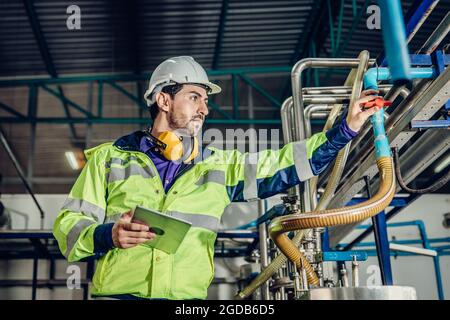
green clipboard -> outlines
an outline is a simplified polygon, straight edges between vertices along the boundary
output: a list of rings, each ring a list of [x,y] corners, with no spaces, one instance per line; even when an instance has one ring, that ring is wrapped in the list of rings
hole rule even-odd
[[[137,220],[141,221],[150,226],[150,231],[151,231],[158,235],[153,239],[142,244],[165,252],[173,255],[177,250],[191,226],[191,223],[181,219],[170,216],[148,208],[137,206],[134,211],[132,221]]]

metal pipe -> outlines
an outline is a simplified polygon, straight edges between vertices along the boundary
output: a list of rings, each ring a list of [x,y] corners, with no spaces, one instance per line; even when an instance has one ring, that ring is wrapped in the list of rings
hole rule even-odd
[[[305,58],[296,63],[292,70],[291,78],[293,94],[294,112],[294,141],[304,140],[306,137],[305,133],[304,110],[304,103],[302,89],[301,79],[303,71],[309,68],[357,68],[359,64],[359,59],[333,58],[335,59],[321,58]],[[303,195],[303,199],[305,206],[305,210],[310,211],[311,207],[309,196]],[[321,101],[313,103],[325,103]]]
[[[309,87],[303,88],[303,94],[306,95],[350,95],[352,91],[352,86],[347,86],[343,85],[345,86],[341,86],[319,87]],[[389,91],[389,90],[394,87],[390,84],[382,84],[384,85],[379,85],[379,88],[380,92],[385,93]]]
[[[283,139],[285,144],[292,142],[294,134],[293,131],[295,127],[291,125],[292,121],[291,113],[292,109],[291,107],[293,102],[291,97],[290,97],[284,101],[281,108],[281,121],[282,125]],[[292,196],[297,195],[301,203],[302,200],[300,194],[300,189],[299,185],[288,189],[288,194]]]
[[[426,20],[439,2],[441,0],[425,0],[420,2],[421,3],[410,19],[406,27],[407,31],[409,34],[407,38],[406,42],[409,43]]]
[[[327,114],[333,109],[333,105],[318,105],[310,104],[312,105],[308,105],[305,109],[305,132],[307,137],[310,137],[312,134],[311,126],[311,122],[310,121],[313,115],[323,114]]]
[[[407,252],[414,253],[427,256],[431,256],[433,257],[437,256],[437,252],[436,250],[421,248],[410,246],[402,245],[394,243],[390,243],[389,245],[389,249],[394,251]]]
[[[329,95],[325,96],[321,95],[304,95],[303,98],[303,103],[306,104],[330,104],[335,103],[333,104],[341,103],[348,104],[350,96],[350,95],[346,94],[348,95]]]
[[[328,58],[307,58],[301,60],[295,64],[292,70],[291,77],[294,107],[294,121],[296,129],[295,132],[295,140],[300,140],[305,139],[304,124],[304,104],[302,90],[301,78],[303,71],[309,68],[357,68],[359,63],[359,59],[339,58],[330,59]],[[372,64],[375,61],[371,61]]]
[[[357,61],[362,63],[358,63],[358,68],[356,72],[356,76],[359,80],[355,82],[355,84],[352,89],[351,101],[353,101],[358,98],[362,88],[362,79],[365,71],[366,71],[369,60],[369,54],[367,51],[363,51],[360,55]],[[308,183],[305,183],[305,188],[304,199],[305,203],[310,205],[305,209],[308,210],[312,207],[316,208],[316,201],[315,197],[311,199],[311,194],[315,194],[315,192],[311,192],[310,193],[311,189]],[[298,252],[300,261],[301,261],[299,266],[296,260],[297,267],[303,267],[308,269],[307,271],[309,280],[311,280],[313,271],[311,267],[302,253]],[[345,160],[336,166],[341,170],[345,164],[346,157],[341,156]],[[306,123],[303,122],[304,126],[301,131],[305,134],[305,129]],[[294,91],[294,108],[295,106],[295,100],[296,96]],[[336,185],[332,186],[333,192],[337,185],[337,182]],[[353,79],[353,72],[352,70],[350,78]],[[339,175],[335,173],[334,177]],[[340,174],[337,179],[339,180]],[[301,93],[301,87],[299,91]],[[313,276],[317,277],[316,275]],[[348,154],[348,148],[347,151]]]
[[[0,127],[0,140],[3,146],[11,160],[27,190],[31,196],[37,207],[40,213],[40,228],[43,229],[44,223],[44,216],[45,216],[44,212],[34,194],[28,182],[25,177],[24,173],[17,158],[15,156],[4,134],[2,129]]]
[[[266,223],[261,223],[258,228],[259,230],[260,257],[261,271],[267,267],[269,259],[268,254],[268,250],[267,241],[268,239],[267,234]],[[269,287],[267,281],[261,286],[262,300],[269,300],[270,296]],[[264,200],[258,200],[258,207],[259,215],[260,217],[265,214],[264,205]]]
[[[347,159],[350,149],[351,144],[349,142],[339,153],[337,157],[325,190],[323,194],[320,199],[317,209],[318,210],[326,209],[334,194],[339,183],[341,179],[342,175]],[[361,61],[356,71],[354,78],[354,82],[352,88],[351,100],[349,105],[349,109],[352,108],[356,101],[360,97],[363,86],[363,77],[366,72],[369,60],[369,51],[362,51],[359,55],[358,59]],[[349,114],[353,111],[349,110]]]

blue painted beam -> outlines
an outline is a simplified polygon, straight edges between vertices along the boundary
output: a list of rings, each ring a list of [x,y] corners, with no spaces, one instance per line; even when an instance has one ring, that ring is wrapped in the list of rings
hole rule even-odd
[[[437,76],[444,72],[445,68],[449,64],[450,60],[450,55],[446,54],[445,54],[441,51],[435,51],[432,56],[434,61],[436,65],[437,72]],[[447,119],[450,119],[450,100],[449,100],[445,102],[444,107],[447,112],[447,114],[445,115]]]

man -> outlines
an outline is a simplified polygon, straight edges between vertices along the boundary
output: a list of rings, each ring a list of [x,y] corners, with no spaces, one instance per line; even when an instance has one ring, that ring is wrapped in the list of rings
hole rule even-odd
[[[318,133],[306,140],[287,144],[280,150],[268,150],[257,153],[257,162],[252,162],[248,153],[243,154],[236,150],[220,150],[211,148],[208,156],[198,161],[198,146],[195,138],[208,114],[208,94],[218,94],[222,89],[210,82],[203,68],[190,57],[182,56],[169,59],[159,65],[152,75],[145,97],[149,106],[153,124],[150,130],[138,131],[120,138],[113,143],[106,143],[85,152],[88,161],[72,189],[54,225],[54,233],[61,251],[69,261],[79,261],[91,257],[100,257],[93,280],[93,296],[121,298],[204,299],[214,275],[214,244],[220,219],[225,207],[233,201],[246,201],[258,198],[265,198],[281,192],[322,172],[338,153],[357,133],[367,119],[376,109],[364,111],[357,107],[340,123],[325,133]],[[138,205],[157,210],[163,213],[188,220],[193,225],[175,254],[168,254],[143,244],[156,236],[147,225],[132,221],[132,210]],[[372,100],[375,96],[367,96],[355,102],[357,106],[364,102]]]

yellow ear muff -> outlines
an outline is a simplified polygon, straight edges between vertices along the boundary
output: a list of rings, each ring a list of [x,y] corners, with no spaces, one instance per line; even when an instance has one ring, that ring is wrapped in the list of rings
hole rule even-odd
[[[193,159],[198,155],[198,141],[196,137],[193,138],[194,142],[193,148],[187,146],[191,144],[183,143],[182,139],[188,139],[188,137],[180,137],[173,132],[169,131],[165,131],[159,135],[157,139],[159,140],[158,146],[161,151],[162,155],[167,159],[173,161],[177,161],[182,158],[186,158],[182,161],[186,163],[189,162]],[[192,149],[193,150],[184,150],[187,149]]]

